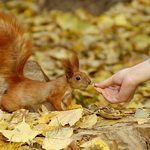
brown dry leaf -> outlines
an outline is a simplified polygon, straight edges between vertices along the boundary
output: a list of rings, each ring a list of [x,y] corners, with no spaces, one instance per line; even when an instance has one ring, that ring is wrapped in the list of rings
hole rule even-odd
[[[110,107],[106,106],[102,107],[101,107],[97,110],[96,114],[101,116],[102,117],[109,119],[120,119],[124,117],[125,115],[126,114],[122,114],[124,113],[120,111]]]
[[[31,147],[27,146],[22,146],[16,149],[14,150],[33,150]]]

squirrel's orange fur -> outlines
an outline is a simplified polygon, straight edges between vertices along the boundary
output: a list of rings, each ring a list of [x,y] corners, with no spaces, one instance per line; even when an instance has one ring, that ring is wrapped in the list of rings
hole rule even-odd
[[[29,41],[25,39],[24,35],[24,31],[22,27],[18,24],[14,18],[10,16],[0,12],[0,74],[3,75],[7,82],[8,87],[5,93],[1,99],[1,106],[5,111],[11,112],[21,108],[36,108],[37,105],[47,101],[51,103],[55,108],[57,110],[62,110],[61,105],[62,100],[65,96],[67,92],[71,93],[74,88],[82,89],[86,88],[89,84],[90,80],[87,75],[79,70],[79,62],[77,57],[75,54],[71,60],[63,60],[63,64],[65,71],[65,75],[60,77],[55,80],[48,82],[44,82],[32,80],[24,77],[23,72],[24,66],[31,54],[31,45]]]

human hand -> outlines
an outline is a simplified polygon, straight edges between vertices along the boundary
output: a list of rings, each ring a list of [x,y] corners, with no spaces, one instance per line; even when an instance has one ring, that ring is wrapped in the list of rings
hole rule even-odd
[[[107,100],[112,103],[116,103],[127,102],[131,100],[134,95],[135,92],[137,88],[138,83],[134,80],[134,76],[130,73],[132,72],[131,68],[126,68],[128,69],[124,69],[115,74],[111,77],[104,81],[100,83],[95,84],[95,89],[105,97],[106,99]]]

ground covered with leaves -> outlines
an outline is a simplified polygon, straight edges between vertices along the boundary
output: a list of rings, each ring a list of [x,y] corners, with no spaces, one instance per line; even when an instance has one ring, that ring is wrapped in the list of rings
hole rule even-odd
[[[125,4],[119,3],[104,13],[98,16],[94,16],[85,10],[79,9],[72,13],[55,10],[51,11],[41,9],[36,0],[19,1],[15,0],[2,3],[0,3],[0,9],[12,13],[28,31],[27,36],[31,36],[33,41],[33,49],[36,51],[31,59],[37,60],[51,80],[64,73],[62,68],[61,59],[68,56],[74,51],[78,53],[82,70],[88,73],[94,83],[102,81],[122,68],[128,67],[140,62],[148,58],[150,54],[150,2],[147,0],[135,0]],[[133,99],[130,103],[122,105],[110,104],[90,86],[87,90],[83,91],[76,90],[73,94],[74,98],[69,110],[61,112],[50,112],[43,106],[39,113],[32,113],[25,110],[20,110],[11,114],[1,111],[0,114],[0,149],[16,150],[45,149],[49,150],[52,149],[83,149],[122,150],[129,149],[146,150],[145,145],[139,140],[134,137],[138,137],[138,133],[132,133],[133,130],[126,126],[119,131],[120,123],[125,123],[140,127],[138,125],[146,124],[150,128],[150,81],[140,85]],[[112,124],[114,132],[118,131],[118,134],[111,135],[106,132],[114,133],[109,128]],[[128,142],[125,137],[131,133],[135,139],[131,138]],[[147,141],[150,137],[146,135]],[[124,142],[119,141],[122,138]],[[124,143],[128,143],[127,147]],[[125,132],[127,129],[128,133]]]

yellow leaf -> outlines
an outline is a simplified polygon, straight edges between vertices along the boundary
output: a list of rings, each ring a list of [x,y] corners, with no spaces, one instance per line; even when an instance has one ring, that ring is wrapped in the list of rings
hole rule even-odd
[[[82,118],[82,119],[77,125],[78,127],[83,128],[92,128],[94,124],[95,125],[97,121],[97,117],[94,113],[93,115],[89,115]]]
[[[11,143],[6,143],[0,144],[0,150],[18,150],[18,146],[19,147],[22,145],[19,143],[13,143],[9,142]],[[1,143],[1,142],[0,141],[0,143]],[[25,150],[25,149],[24,148],[24,150]]]
[[[12,130],[0,130],[1,133],[7,138],[8,138],[9,141],[16,142],[28,142],[32,140],[34,138],[39,134],[42,132],[40,131],[36,131],[32,130],[28,124],[23,120],[22,122],[15,127],[15,129],[11,131]]]
[[[51,118],[55,116],[55,114],[50,112],[51,113],[45,114],[43,114],[42,117],[39,118],[38,123],[40,124],[44,124],[49,122]]]
[[[70,110],[75,109],[82,108],[82,105],[76,104],[71,104],[73,105],[68,105],[70,106],[66,109]]]
[[[127,27],[131,26],[124,15],[120,14],[121,15],[117,15],[114,19],[115,24],[119,26],[123,26]]]
[[[37,142],[35,143],[39,143],[38,144],[42,145],[43,141],[44,141],[45,137],[37,137],[33,140]]]
[[[52,119],[51,117],[51,122],[48,124],[51,126],[64,126],[68,124],[71,126],[73,126],[82,116],[83,109],[79,108],[81,109],[77,109],[65,111],[57,112],[56,117],[55,115]]]
[[[0,121],[0,130],[2,130],[6,129],[9,125],[9,123],[5,121],[1,120],[3,121]]]
[[[2,120],[7,121],[11,119],[12,115],[13,114],[7,113],[5,112],[0,109],[0,120]]]
[[[71,143],[71,138],[69,137],[71,137],[73,133],[73,129],[71,128],[59,128],[61,129],[52,130],[54,131],[47,132],[46,137],[43,142],[42,147],[43,148],[47,150],[58,150],[62,149],[66,147]]]
[[[84,33],[88,34],[92,33],[93,34],[98,32],[98,28],[92,24],[91,24],[88,22],[80,20],[79,18],[74,15],[70,13],[63,13],[60,15],[61,14],[57,15],[56,20],[56,21],[61,28],[65,30],[69,30],[75,33],[82,33],[86,34]]]
[[[79,147],[87,148],[95,146],[97,146],[102,150],[110,150],[109,146],[102,140],[98,138],[95,138],[90,141],[84,143]]]

